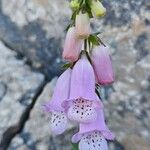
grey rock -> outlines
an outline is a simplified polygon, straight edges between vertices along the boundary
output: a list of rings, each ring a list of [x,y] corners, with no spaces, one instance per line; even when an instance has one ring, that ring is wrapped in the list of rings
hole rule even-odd
[[[123,0],[117,0],[113,1],[109,0],[105,0],[104,3],[104,4],[106,7],[108,11],[108,12],[104,20],[104,24],[106,25],[110,25],[115,27],[128,26],[130,23],[135,14],[139,16],[140,16],[141,12],[142,9],[143,11],[143,9],[147,11],[147,9],[149,6],[149,1],[147,0],[142,0],[137,2],[136,0],[125,1]]]
[[[1,112],[0,115],[0,123],[1,121],[0,128],[0,138],[1,140],[3,134],[7,129],[9,127],[13,125],[17,124],[23,112],[25,111],[26,107],[30,105],[32,101],[32,99],[34,95],[38,89],[43,83],[44,81],[44,77],[42,74],[31,71],[30,69],[23,61],[16,59],[16,53],[5,47],[1,41],[0,44],[0,89],[1,93],[0,96],[1,96],[0,107]],[[21,104],[22,99],[27,102],[25,106],[22,102]]]
[[[109,143],[109,150],[125,150],[125,149],[124,145],[123,145],[117,141],[116,140],[114,141]]]
[[[146,142],[140,137],[136,135],[133,135],[128,137],[123,140],[123,144],[127,150],[142,150],[140,149],[145,150],[149,150],[150,144],[147,142]],[[137,143],[139,144],[136,144]]]
[[[139,52],[137,58],[138,62],[142,57],[146,57],[144,56],[148,55],[149,51],[150,50],[146,49],[145,45],[145,41],[147,41],[147,34],[145,33],[141,33],[143,34],[139,35],[135,43],[135,50],[136,48]]]
[[[64,37],[64,33],[65,25],[67,24],[70,12],[71,12],[66,2],[61,0],[55,1],[56,0],[50,1],[44,0],[44,2],[39,0],[26,0],[28,1],[22,0],[9,2],[9,0],[2,0],[1,2],[0,21],[1,19],[0,26],[0,39],[8,45],[12,49],[18,52],[21,56],[25,56],[28,62],[32,67],[41,71],[46,74],[48,79],[50,79],[60,73],[62,62],[61,58],[62,41],[62,37]],[[63,9],[58,9],[59,7],[63,7]]]
[[[0,83],[0,102],[5,95],[7,90],[7,87],[5,83],[1,82]]]

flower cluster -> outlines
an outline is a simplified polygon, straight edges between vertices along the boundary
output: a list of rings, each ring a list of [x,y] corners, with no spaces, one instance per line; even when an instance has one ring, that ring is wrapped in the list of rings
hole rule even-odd
[[[63,58],[69,62],[68,68],[62,74],[58,79],[54,91],[52,98],[49,102],[44,105],[44,111],[51,113],[50,125],[50,129],[53,134],[56,135],[62,134],[68,127],[70,121],[79,123],[79,132],[72,136],[72,142],[75,143],[79,142],[79,150],[108,150],[107,141],[105,140],[114,140],[114,135],[108,128],[105,122],[104,113],[104,107],[99,95],[96,90],[96,85],[100,85],[102,86],[110,84],[114,82],[114,76],[112,67],[111,60],[109,53],[109,48],[103,44],[99,37],[95,34],[91,34],[90,23],[90,18],[95,17],[102,17],[106,13],[106,9],[105,9],[100,1],[96,0],[72,0],[70,4],[74,12],[72,16],[72,20],[67,30],[66,41],[65,39],[63,54]]]

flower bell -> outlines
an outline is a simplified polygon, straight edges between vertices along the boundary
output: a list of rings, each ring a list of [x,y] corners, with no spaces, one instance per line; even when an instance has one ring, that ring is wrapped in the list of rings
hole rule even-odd
[[[108,50],[108,47],[106,47],[101,45],[96,47],[92,50],[92,54],[91,56],[92,62],[96,76],[97,80],[99,84],[104,85],[110,84],[114,82],[114,76],[111,60]]]
[[[87,134],[82,137],[79,143],[79,150],[108,150],[108,145],[106,139],[98,132],[93,132],[88,134]]]
[[[81,59],[79,59],[73,68],[72,73],[71,79],[70,94],[69,99],[65,100],[62,105],[67,111],[68,118],[71,120],[84,123],[88,123],[93,121],[96,120],[97,116],[97,113],[96,108],[100,108],[103,107],[101,101],[97,100],[97,98],[95,92],[95,78],[93,69],[85,54],[84,53],[81,57]]]
[[[72,142],[75,143],[79,142],[79,150],[91,149],[94,150],[108,150],[107,142],[106,139],[111,140],[115,139],[114,138],[114,134],[106,127],[104,116],[103,109],[97,109],[97,112],[98,116],[96,120],[96,121],[93,122],[88,124],[80,124],[80,128],[78,133],[75,134],[72,138]]]
[[[70,27],[67,33],[64,46],[63,54],[62,54],[64,59],[69,61],[72,62],[76,61],[78,58],[81,51],[82,46],[83,42],[83,41],[82,39],[78,39],[76,36],[75,29],[75,27]]]
[[[68,120],[64,109],[61,105],[61,104],[66,98],[67,100],[69,95],[70,81],[71,73],[71,69],[69,68],[58,78],[54,92],[52,98],[48,103],[43,106],[45,111],[51,113],[50,128],[52,134],[56,135],[61,134],[67,129],[68,125]]]
[[[92,0],[91,3],[91,11],[94,17],[101,17],[105,15],[106,13],[106,9],[99,0]]]
[[[77,16],[76,14],[75,25],[76,33],[77,37],[81,38],[82,39],[86,39],[90,34],[90,19],[88,13],[84,13],[80,12]]]

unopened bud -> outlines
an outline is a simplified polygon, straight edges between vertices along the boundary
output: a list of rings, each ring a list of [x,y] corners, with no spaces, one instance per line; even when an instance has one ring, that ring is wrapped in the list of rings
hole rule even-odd
[[[78,0],[72,0],[70,3],[70,7],[74,10],[78,9],[80,5],[79,4]]]
[[[89,36],[90,32],[90,19],[88,13],[83,13],[81,12],[76,16],[75,25],[77,37],[82,38],[80,39],[85,39]]]
[[[106,13],[106,9],[99,0],[92,0],[91,6],[91,10],[94,17],[101,17],[105,15]]]

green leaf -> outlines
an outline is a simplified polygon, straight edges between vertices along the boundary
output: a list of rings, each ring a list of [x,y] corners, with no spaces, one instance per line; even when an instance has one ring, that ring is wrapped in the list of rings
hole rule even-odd
[[[78,144],[72,144],[72,149],[70,150],[78,150]]]
[[[79,0],[80,6],[81,6],[84,0]]]
[[[99,41],[96,35],[90,35],[88,39],[93,45],[99,45]]]
[[[66,69],[70,68],[73,64],[71,63],[67,63],[63,65],[62,68]]]
[[[71,20],[75,20],[77,12],[77,11],[78,10],[74,11],[71,17]]]
[[[86,10],[89,15],[90,18],[93,18],[93,15],[92,14],[90,4],[91,6],[91,0],[86,0],[85,3]]]

